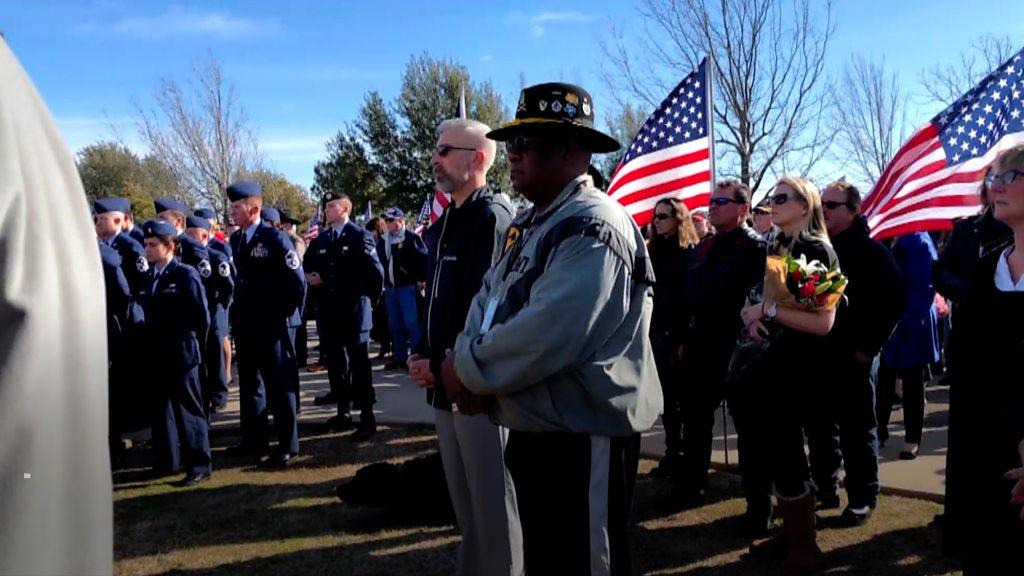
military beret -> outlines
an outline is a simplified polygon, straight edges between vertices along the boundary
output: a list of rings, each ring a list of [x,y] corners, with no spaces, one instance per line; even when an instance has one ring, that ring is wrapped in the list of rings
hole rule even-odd
[[[216,212],[210,208],[200,208],[196,210],[192,213],[196,216],[203,218],[216,220],[217,216]]]
[[[186,219],[186,228],[201,228],[207,230],[211,230],[211,225],[208,219],[199,216],[193,215],[188,215]]]
[[[144,237],[171,236],[177,236],[177,231],[173,224],[172,224],[166,220],[158,219],[146,221],[142,226]]]
[[[260,184],[254,181],[243,180],[232,183],[226,190],[228,198],[232,203],[245,198],[262,196],[262,190]]]
[[[181,202],[171,198],[162,197],[154,199],[154,206],[157,213],[159,214],[163,212],[171,210],[181,212],[184,214],[188,214],[190,212],[186,205]]]
[[[98,199],[94,201],[94,209],[96,214],[101,214],[109,212],[119,212],[123,213],[130,212],[130,201],[126,198],[114,197],[116,198],[108,198]]]
[[[277,209],[270,206],[263,206],[261,212],[261,217],[262,219],[272,223],[280,223],[281,219],[281,216]]]
[[[404,219],[404,212],[400,208],[392,206],[387,209],[384,214],[385,219]]]
[[[301,224],[302,220],[294,217],[288,210],[283,208],[279,209],[280,217],[281,222],[285,222],[290,223],[296,225]]]
[[[336,192],[329,191],[325,192],[321,200],[321,204],[324,205],[334,200],[338,200],[346,198],[349,198],[347,194]]]

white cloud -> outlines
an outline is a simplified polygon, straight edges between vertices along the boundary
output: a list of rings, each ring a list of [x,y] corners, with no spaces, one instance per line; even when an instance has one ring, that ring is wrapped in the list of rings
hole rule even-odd
[[[587,14],[580,12],[543,12],[529,17],[530,30],[532,35],[536,38],[543,36],[549,24],[564,23],[582,23],[592,21],[596,19],[596,15]]]
[[[326,145],[332,135],[328,134],[317,135],[299,134],[281,134],[272,136],[260,136],[260,148],[270,160],[280,162],[315,162],[326,156]]]
[[[109,26],[102,26],[96,23],[90,23],[77,27],[78,32],[97,32],[108,30],[117,35],[148,40],[157,40],[175,37],[204,36],[225,39],[240,39],[270,36],[280,33],[280,25],[277,19],[260,20],[230,15],[226,12],[201,12],[191,11],[178,7],[171,7],[163,13],[155,16],[124,17]]]
[[[483,62],[489,62],[493,60],[493,55],[489,54],[485,54],[480,56],[480,61]]]

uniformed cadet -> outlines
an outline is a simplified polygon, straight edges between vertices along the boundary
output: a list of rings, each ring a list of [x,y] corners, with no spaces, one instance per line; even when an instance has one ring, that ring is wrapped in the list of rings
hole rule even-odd
[[[298,399],[294,350],[288,334],[300,321],[306,285],[298,255],[285,234],[260,222],[262,191],[258,182],[240,181],[228,187],[227,194],[231,204],[231,218],[241,228],[230,237],[237,272],[234,299],[230,312],[232,333],[237,347],[241,408],[242,443],[231,451],[237,454],[264,455],[269,449],[267,403],[273,415],[278,441],[278,448],[265,463],[271,466],[283,467],[288,465],[299,452],[296,413]]]
[[[269,206],[263,206],[261,210],[261,220],[266,224],[274,228],[279,228],[281,223],[280,213],[276,208]]]
[[[500,260],[486,273],[452,353],[442,364],[443,385],[460,410],[475,413],[487,408],[500,424],[510,429],[504,457],[515,488],[523,536],[526,574],[630,574],[627,528],[638,463],[641,432],[650,428],[662,410],[662,394],[649,340],[653,273],[641,232],[621,206],[596,188],[586,173],[593,153],[618,150],[618,142],[593,128],[594,110],[590,95],[575,85],[553,83],[527,87],[521,94],[515,119],[487,135],[506,144],[512,183],[534,206],[516,218],[507,231]]]
[[[203,353],[203,363],[200,373],[203,389],[204,405],[210,415],[222,409],[228,400],[228,383],[222,342],[229,332],[228,313],[234,290],[232,266],[226,254],[213,248],[211,240],[209,220],[195,215],[191,215],[186,218],[186,234],[208,249],[212,273],[206,284],[206,293],[211,319],[211,328]]]
[[[204,407],[199,372],[202,352],[209,328],[209,312],[201,281],[195,269],[181,263],[175,258],[179,237],[177,229],[167,220],[152,220],[143,224],[147,259],[151,263],[150,286],[144,304],[147,316],[146,341],[150,368],[147,373],[156,391],[156,416],[153,429],[153,441],[156,454],[156,471],[161,474],[174,474],[184,467],[186,476],[176,484],[180,486],[191,486],[208,479],[211,473],[211,457],[208,433],[209,429]]]
[[[134,219],[132,212],[130,210],[125,212],[125,219],[122,231],[141,244],[144,244],[144,237],[141,228],[135,226]]]
[[[229,260],[233,259],[233,254],[229,243],[221,240],[214,235],[220,226],[218,221],[216,212],[210,208],[199,208],[193,212],[193,215],[207,219],[210,224],[210,230],[211,234],[209,240],[208,247],[218,250],[228,256]]]
[[[330,386],[338,407],[338,414],[327,422],[328,426],[337,430],[351,429],[350,402],[361,412],[359,426],[351,438],[356,441],[367,439],[377,432],[372,408],[375,402],[369,355],[369,333],[372,326],[372,305],[379,300],[383,289],[383,268],[378,258],[373,234],[348,220],[353,204],[347,195],[328,191],[322,199],[326,227],[312,242],[305,256],[306,278],[310,285],[319,287],[318,308],[321,349],[326,351]]]
[[[187,206],[176,200],[169,198],[156,198],[153,203],[157,214],[157,218],[170,221],[177,231],[179,236],[180,252],[178,256],[183,263],[196,269],[202,279],[204,289],[206,289],[213,273],[207,248],[192,238],[183,234],[186,226],[186,216],[189,212]]]
[[[141,362],[144,351],[143,331],[144,327],[144,313],[141,303],[141,297],[148,288],[148,275],[149,267],[143,246],[128,235],[122,232],[125,215],[131,206],[128,198],[104,198],[94,201],[96,231],[100,242],[114,249],[120,257],[121,268],[128,284],[131,297],[128,304],[123,336],[119,341],[121,348],[115,351],[118,361],[110,368],[110,394],[112,398],[111,441],[119,444],[120,434],[148,426],[150,420],[140,408],[151,404],[150,387],[138,382],[139,375],[144,373],[145,367]]]
[[[115,469],[119,467],[121,459],[121,444],[120,437],[122,425],[118,418],[121,407],[117,404],[121,399],[113,395],[118,388],[116,376],[121,370],[121,364],[124,360],[123,353],[123,343],[128,320],[128,310],[132,295],[121,267],[121,258],[117,251],[100,241],[98,245],[103,269],[106,300],[107,319],[108,389],[108,414],[110,449],[112,465]]]

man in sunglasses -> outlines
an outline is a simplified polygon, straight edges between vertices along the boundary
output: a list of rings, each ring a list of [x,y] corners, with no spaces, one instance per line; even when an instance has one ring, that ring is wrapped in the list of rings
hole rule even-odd
[[[845,293],[846,303],[838,309],[834,326],[827,338],[836,380],[820,407],[823,413],[816,415],[807,431],[813,477],[817,486],[818,509],[838,508],[840,504],[838,484],[840,465],[846,467],[845,485],[849,501],[840,521],[847,526],[863,525],[867,521],[876,505],[879,490],[877,425],[874,411],[875,391],[869,377],[873,360],[889,337],[901,315],[904,299],[902,291],[903,279],[897,264],[885,246],[870,237],[867,221],[860,212],[861,194],[855,186],[846,182],[836,182],[827,186],[821,195],[826,226],[835,251],[849,280]]]
[[[450,194],[451,201],[438,220],[423,233],[429,250],[426,259],[426,310],[417,348],[407,363],[412,380],[427,389],[427,400],[434,410],[437,435],[448,489],[462,537],[456,559],[456,574],[522,574],[522,542],[515,497],[503,461],[503,448],[508,432],[491,421],[486,415],[455,409],[440,384],[442,363],[464,325],[469,306],[511,221],[514,211],[503,195],[487,186],[487,173],[495,161],[496,144],[486,138],[489,126],[472,119],[450,119],[440,124],[432,164],[437,187]]]
[[[763,279],[767,253],[766,244],[746,223],[750,211],[751,192],[749,187],[738,180],[728,179],[717,183],[709,202],[708,220],[719,231],[701,242],[685,274],[687,303],[684,309],[691,311],[691,317],[679,320],[683,327],[683,343],[680,350],[683,371],[688,377],[681,392],[683,431],[683,461],[673,479],[673,490],[663,504],[670,510],[699,506],[703,501],[708,482],[715,412],[726,394],[726,374],[738,334],[743,327],[740,311],[750,290]],[[771,517],[770,492],[763,466],[754,466],[755,461],[745,453],[740,456],[748,502],[748,515],[745,520],[744,532],[764,531]],[[730,396],[729,403],[742,444],[743,425],[750,421],[743,409],[756,410],[752,403]]]
[[[621,146],[616,140],[594,129],[594,111],[591,95],[577,86],[553,82],[523,89],[515,118],[487,136],[506,144],[513,186],[534,205],[515,219],[501,245],[501,259],[487,272],[452,352],[441,366],[445,391],[461,410],[484,411],[509,430],[504,458],[514,485],[522,529],[526,573],[631,573],[627,529],[640,446],[640,432],[651,428],[662,409],[662,396],[649,339],[653,273],[641,233],[624,209],[597,188],[587,173],[592,154],[615,151]]]

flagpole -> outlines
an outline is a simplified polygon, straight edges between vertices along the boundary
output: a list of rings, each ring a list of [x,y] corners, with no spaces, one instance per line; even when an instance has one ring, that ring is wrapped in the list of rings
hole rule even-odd
[[[708,109],[709,113],[708,126],[709,146],[710,150],[709,157],[710,163],[711,185],[712,191],[717,181],[715,170],[715,159],[714,114],[713,87],[714,50],[711,46],[710,56],[705,58],[706,66],[706,99],[708,103]]]

